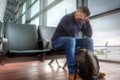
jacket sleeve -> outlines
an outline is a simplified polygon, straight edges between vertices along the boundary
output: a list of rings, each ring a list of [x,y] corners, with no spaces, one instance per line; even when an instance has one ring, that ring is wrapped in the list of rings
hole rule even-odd
[[[91,38],[93,33],[92,30],[92,26],[91,28],[90,22],[84,22],[82,26],[81,31],[83,34],[84,35],[87,37],[90,37]]]
[[[74,31],[71,20],[69,18],[65,18],[63,19],[62,20],[62,26],[67,35],[70,36],[74,37]]]

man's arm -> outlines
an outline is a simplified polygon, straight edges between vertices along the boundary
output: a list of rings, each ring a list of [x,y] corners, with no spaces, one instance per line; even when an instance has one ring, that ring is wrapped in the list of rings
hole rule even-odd
[[[89,21],[85,21],[85,23],[83,25],[81,30],[83,34],[84,35],[88,37],[92,37],[93,32],[92,31],[91,25],[90,25]]]
[[[72,36],[73,38],[74,35],[72,23],[70,19],[70,18],[65,17],[62,21],[62,26],[64,30],[68,36]]]

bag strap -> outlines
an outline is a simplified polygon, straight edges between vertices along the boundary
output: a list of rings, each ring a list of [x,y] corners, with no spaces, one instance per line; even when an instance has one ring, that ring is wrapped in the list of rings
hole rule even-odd
[[[76,80],[76,76],[78,73],[78,69],[77,71],[78,66],[76,62],[75,69],[74,80]]]

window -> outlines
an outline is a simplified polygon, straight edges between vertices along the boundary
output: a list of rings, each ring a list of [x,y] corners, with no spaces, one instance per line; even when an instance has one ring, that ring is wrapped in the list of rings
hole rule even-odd
[[[96,53],[99,59],[108,60],[116,61],[120,61],[120,36],[119,38],[120,32],[120,26],[119,28],[120,22],[119,23],[120,19],[120,12],[117,12],[113,14],[109,14],[105,16],[99,17],[101,16],[98,16],[99,18],[94,19],[90,21],[93,29],[93,36],[94,44],[95,48],[94,46],[95,52],[93,53]],[[88,6],[91,12],[91,16],[106,12],[112,10],[119,8],[120,8],[120,0],[91,0],[93,1],[88,0]]]
[[[120,36],[120,26],[119,28],[120,22],[119,23],[120,19],[120,12],[118,13],[117,13],[103,17],[93,20],[91,20],[91,26],[92,24],[94,34],[93,35],[94,44],[95,46],[99,46],[99,47],[95,47],[95,54],[96,52],[99,59],[103,59],[106,60],[104,59],[111,60],[120,61],[120,38],[119,34]],[[103,47],[100,47],[101,45]],[[113,47],[108,47],[111,46]]]
[[[120,0],[91,0],[93,1],[89,0],[88,1],[88,7],[89,7],[91,12],[91,16],[94,15],[108,11],[116,8],[120,8]]]
[[[40,8],[38,7],[40,7],[39,4],[39,0],[31,7],[31,17],[32,17],[37,13],[38,13]]]
[[[65,0],[61,2],[49,10],[47,12],[47,26],[51,26],[56,27],[60,20],[65,14],[70,13],[76,10],[76,0]]]
[[[91,24],[93,29],[94,35],[93,33],[93,37],[95,45],[104,45],[106,42],[107,40],[109,43],[109,45],[118,45],[119,44],[120,46],[120,36],[119,38],[120,32],[120,26],[119,28],[120,22],[119,23],[120,19],[120,13],[117,13],[103,17],[97,19],[91,20]]]

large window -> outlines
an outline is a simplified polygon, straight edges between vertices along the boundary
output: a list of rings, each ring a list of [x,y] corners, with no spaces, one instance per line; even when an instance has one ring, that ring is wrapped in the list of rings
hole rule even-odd
[[[92,16],[96,15],[96,17],[90,21],[93,29],[93,37],[92,37],[94,41],[95,49],[95,53],[98,54],[98,58],[100,59],[116,61],[120,61],[120,36],[119,38],[120,32],[120,26],[119,28],[120,22],[119,23],[120,19],[120,11],[119,13],[116,9],[120,8],[120,0],[91,0],[93,1],[88,0],[88,7],[89,7],[91,12],[91,16]],[[114,13],[111,13],[108,11],[113,10],[114,10]],[[107,12],[108,13],[104,16],[105,13],[103,12]],[[100,14],[100,17],[99,15],[97,16],[97,14]]]
[[[47,26],[51,26],[56,27],[60,20],[64,15],[72,12],[76,10],[76,0],[64,0],[49,10],[47,12]]]
[[[93,38],[95,46],[94,49],[95,47],[95,52],[97,55],[99,59],[109,60],[116,61],[120,61],[120,36],[119,38],[120,32],[120,26],[119,28],[120,22],[119,24],[120,17],[120,13],[115,13],[117,14],[110,15],[102,18],[96,19],[91,21],[94,33]]]
[[[120,45],[120,36],[119,38],[120,32],[120,26],[119,28],[120,22],[119,23],[120,19],[120,13],[117,13],[103,17],[97,19],[91,20],[91,24],[93,29],[94,35],[93,33],[93,37],[95,45],[104,45],[108,40],[109,44],[110,45]]]

